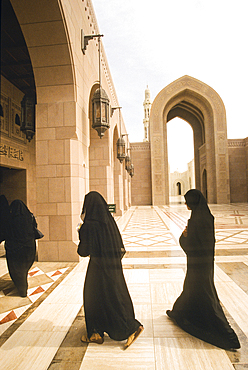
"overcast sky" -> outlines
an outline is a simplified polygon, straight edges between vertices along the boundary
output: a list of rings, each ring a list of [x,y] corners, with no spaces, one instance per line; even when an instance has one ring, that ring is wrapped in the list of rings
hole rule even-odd
[[[151,93],[151,99],[154,100],[157,94],[170,83],[183,76],[188,75],[202,81],[213,88],[221,97],[226,107],[228,138],[243,138],[248,136],[248,120],[245,114],[247,105],[248,67],[248,54],[247,50],[248,38],[248,0],[124,0],[92,0],[100,30],[103,35],[102,41],[104,46],[124,120],[131,142],[143,141],[143,108],[144,94],[147,84]],[[182,128],[190,126],[184,122],[180,129],[173,123],[170,132],[182,138],[182,143],[186,142],[189,144],[191,139]],[[179,153],[175,140],[169,139],[169,145]],[[183,156],[194,156],[187,150]],[[180,167],[174,164],[175,169]],[[182,145],[179,152],[182,153]],[[192,147],[192,142],[188,147]]]

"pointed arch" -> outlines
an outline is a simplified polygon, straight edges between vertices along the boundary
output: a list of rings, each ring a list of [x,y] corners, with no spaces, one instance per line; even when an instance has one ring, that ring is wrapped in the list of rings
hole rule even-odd
[[[229,175],[227,141],[226,114],[223,102],[214,89],[202,82],[189,76],[183,76],[166,87],[157,95],[152,105],[150,119],[151,162],[152,170],[152,174],[153,204],[169,204],[169,185],[167,139],[167,122],[176,117],[186,120],[192,126],[194,137],[195,175],[196,188],[201,190],[201,177],[202,169],[206,167],[207,179],[207,187],[208,199],[210,203],[230,203]]]

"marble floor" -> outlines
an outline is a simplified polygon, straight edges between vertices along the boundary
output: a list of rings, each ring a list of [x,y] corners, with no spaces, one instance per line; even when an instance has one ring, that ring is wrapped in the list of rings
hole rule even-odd
[[[222,305],[230,323],[238,335],[242,346],[240,350],[233,352],[220,349],[195,338],[184,332],[173,323],[165,314],[181,292],[185,273],[186,257],[177,242],[190,214],[184,204],[174,203],[170,206],[155,207],[131,207],[122,218],[117,218],[127,252],[123,260],[123,267],[126,280],[134,305],[136,317],[144,326],[145,330],[132,346],[123,352],[124,342],[111,341],[106,335],[104,344],[83,344],[80,340],[81,335],[86,332],[82,296],[83,283],[89,258],[84,258],[78,263],[49,263],[35,262],[29,273],[29,289],[27,298],[19,298],[9,277],[4,253],[0,253],[0,368],[6,370],[47,370],[91,370],[96,369],[141,370],[239,370],[248,369],[248,204],[212,205],[211,210],[215,217],[216,229],[215,283]]]

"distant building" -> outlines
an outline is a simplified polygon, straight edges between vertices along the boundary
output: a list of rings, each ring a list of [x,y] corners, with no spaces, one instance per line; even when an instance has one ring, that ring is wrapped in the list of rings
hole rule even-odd
[[[176,197],[174,196],[184,195],[188,190],[193,188],[195,187],[194,172],[194,159],[187,164],[188,170],[183,172],[175,171],[169,175],[170,181],[170,197]]]
[[[147,89],[145,91],[145,99],[143,103],[144,111],[144,117],[143,121],[144,129],[144,137],[143,142],[148,142],[149,140],[149,123],[151,106],[150,91],[147,85]]]

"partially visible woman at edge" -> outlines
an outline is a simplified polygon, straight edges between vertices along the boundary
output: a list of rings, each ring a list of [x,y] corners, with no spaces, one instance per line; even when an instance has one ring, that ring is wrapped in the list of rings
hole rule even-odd
[[[8,268],[10,276],[16,287],[20,296],[23,297],[27,296],[28,283],[27,278],[28,272],[34,262],[36,253],[36,246],[34,228],[37,224],[33,215],[25,204],[20,200],[14,200],[10,206],[10,213],[5,242],[6,256]]]
[[[128,290],[123,273],[121,260],[125,253],[125,249],[123,243],[119,230],[113,217],[109,211],[107,203],[101,195],[95,191],[91,191],[85,197],[81,218],[84,221],[79,230],[79,236],[80,242],[78,248],[78,254],[83,257],[90,256],[89,262],[85,279],[83,295],[87,335],[83,335],[81,340],[88,343],[93,342],[100,344],[104,343],[104,332],[108,334],[111,339],[118,341],[122,341],[127,339],[124,349],[128,348],[137,338],[143,330],[141,323],[135,319],[133,305]]]
[[[191,189],[184,195],[186,202],[187,208],[191,210],[191,216],[186,227],[179,240],[181,246],[187,256],[187,270],[184,282],[183,291],[174,304],[172,310],[166,311],[167,315],[174,320],[184,330],[190,334],[206,342],[227,350],[232,350],[240,348],[240,344],[236,334],[229,324],[222,309],[214,284],[214,253],[215,247],[214,224],[214,218],[210,211],[206,200],[200,191],[195,189]]]
[[[7,226],[9,221],[10,211],[10,209],[8,201],[5,195],[0,195],[0,243],[4,241],[6,237]]]

